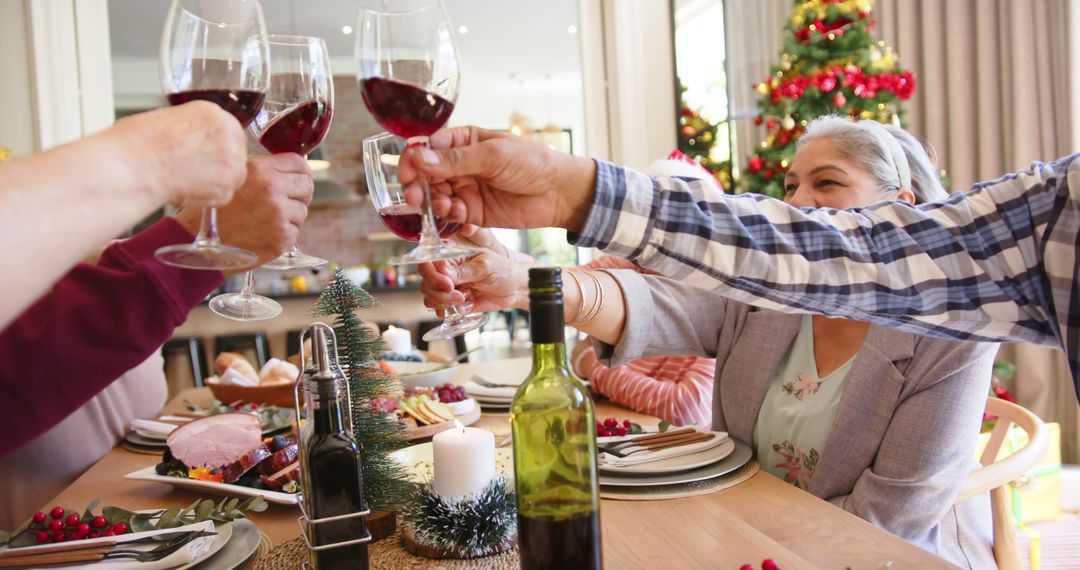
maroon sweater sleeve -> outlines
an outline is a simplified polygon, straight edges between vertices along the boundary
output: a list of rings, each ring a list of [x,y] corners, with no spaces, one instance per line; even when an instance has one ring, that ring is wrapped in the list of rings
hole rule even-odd
[[[166,218],[128,240],[114,244],[105,250],[97,265],[78,264],[0,334],[0,417],[7,428],[0,440],[0,458],[32,440],[69,415],[127,371],[146,359],[170,337],[174,329],[185,321],[190,310],[224,281],[222,272],[178,269],[154,260],[154,250],[164,245],[191,241],[194,237],[173,218]]]

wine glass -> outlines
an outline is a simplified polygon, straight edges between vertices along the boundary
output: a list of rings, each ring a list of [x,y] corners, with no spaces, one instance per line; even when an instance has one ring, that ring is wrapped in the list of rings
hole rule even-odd
[[[249,127],[249,131],[269,153],[291,152],[305,156],[316,148],[323,141],[331,124],[333,104],[333,83],[328,51],[322,38],[302,36],[270,35],[266,42],[271,61],[270,80],[263,107]],[[249,270],[245,276],[243,289],[239,292],[219,295],[211,299],[209,306],[218,315],[236,320],[251,321],[274,318],[282,312],[281,304],[254,292],[254,272]],[[287,269],[325,265],[326,260],[302,253],[294,244],[292,251],[263,266],[272,269]]]
[[[459,64],[449,19],[441,0],[366,0],[361,3],[357,24],[356,47],[357,76],[366,107],[385,130],[407,139],[409,146],[427,146],[429,136],[444,126],[453,111],[458,92]],[[422,176],[423,204],[419,211],[418,246],[405,254],[391,259],[391,264],[411,264],[464,257],[475,254],[471,249],[443,243],[439,238],[436,221],[432,211],[428,181]]]
[[[269,75],[265,24],[259,0],[173,0],[165,24],[160,46],[160,76],[162,87],[170,104],[177,105],[196,100],[204,100],[214,102],[230,113],[245,127],[254,119],[262,105]],[[218,235],[216,209],[204,207],[198,235],[193,243],[173,245],[160,248],[154,253],[157,259],[166,264],[190,269],[227,270],[250,266],[257,261],[257,255],[251,251],[222,244]]]
[[[372,203],[386,227],[401,238],[415,242],[421,239],[422,220],[420,208],[406,204],[401,186],[397,178],[397,167],[401,154],[407,146],[407,140],[389,133],[384,133],[364,139],[363,144],[365,174]],[[451,338],[480,327],[488,321],[488,315],[481,313],[472,313],[472,303],[449,306],[445,312],[443,323],[424,334],[423,339],[427,341]],[[437,220],[436,229],[440,238],[448,238],[458,231],[461,224]]]

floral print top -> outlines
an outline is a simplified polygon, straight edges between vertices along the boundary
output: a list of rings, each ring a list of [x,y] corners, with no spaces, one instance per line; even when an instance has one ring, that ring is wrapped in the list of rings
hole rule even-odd
[[[843,390],[844,382],[855,356],[824,378],[819,378],[814,353],[812,317],[805,315],[799,332],[781,361],[768,389],[755,425],[754,440],[758,461],[763,469],[802,489],[808,487],[831,428]]]

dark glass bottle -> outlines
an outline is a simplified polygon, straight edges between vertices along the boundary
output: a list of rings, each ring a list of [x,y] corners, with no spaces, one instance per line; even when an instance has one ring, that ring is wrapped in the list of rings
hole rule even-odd
[[[329,358],[322,332],[317,326],[312,329],[312,367],[305,372],[304,391],[307,422],[301,430],[303,495],[306,512],[311,519],[321,519],[365,510],[361,469],[361,448],[352,434],[346,379],[329,365]],[[310,562],[315,570],[368,569],[368,544],[357,544],[342,547],[310,552]],[[368,534],[363,516],[308,526],[313,545],[318,546],[357,539]]]
[[[530,303],[530,328],[533,346],[532,371],[516,394],[511,409],[520,561],[522,570],[557,569],[600,569],[602,562],[595,438],[595,414],[592,400],[583,383],[569,371],[566,354],[560,268],[534,268],[529,271]]]

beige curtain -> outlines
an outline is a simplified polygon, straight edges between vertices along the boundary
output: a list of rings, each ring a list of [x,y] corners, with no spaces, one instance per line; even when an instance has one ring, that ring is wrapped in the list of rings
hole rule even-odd
[[[941,164],[958,190],[1027,166],[1034,160],[1050,160],[1080,150],[1071,148],[1069,21],[1070,0],[878,0],[874,8],[881,38],[896,50],[904,66],[918,74],[917,93],[908,106],[908,128],[935,146]],[[1006,346],[1001,355],[1017,364],[1016,392],[1021,402],[1046,420],[1062,423],[1064,460],[1080,463],[1080,412],[1062,352],[1026,345]]]
[[[782,42],[783,25],[790,14],[792,6],[791,0],[727,0],[725,30],[727,37],[727,52],[730,65],[730,81],[734,115],[736,118],[756,116],[758,94],[752,86],[768,77],[770,66],[778,61]],[[756,126],[749,120],[739,120],[735,123],[736,133],[736,144],[733,154],[734,162],[741,167],[765,135],[763,128]]]

